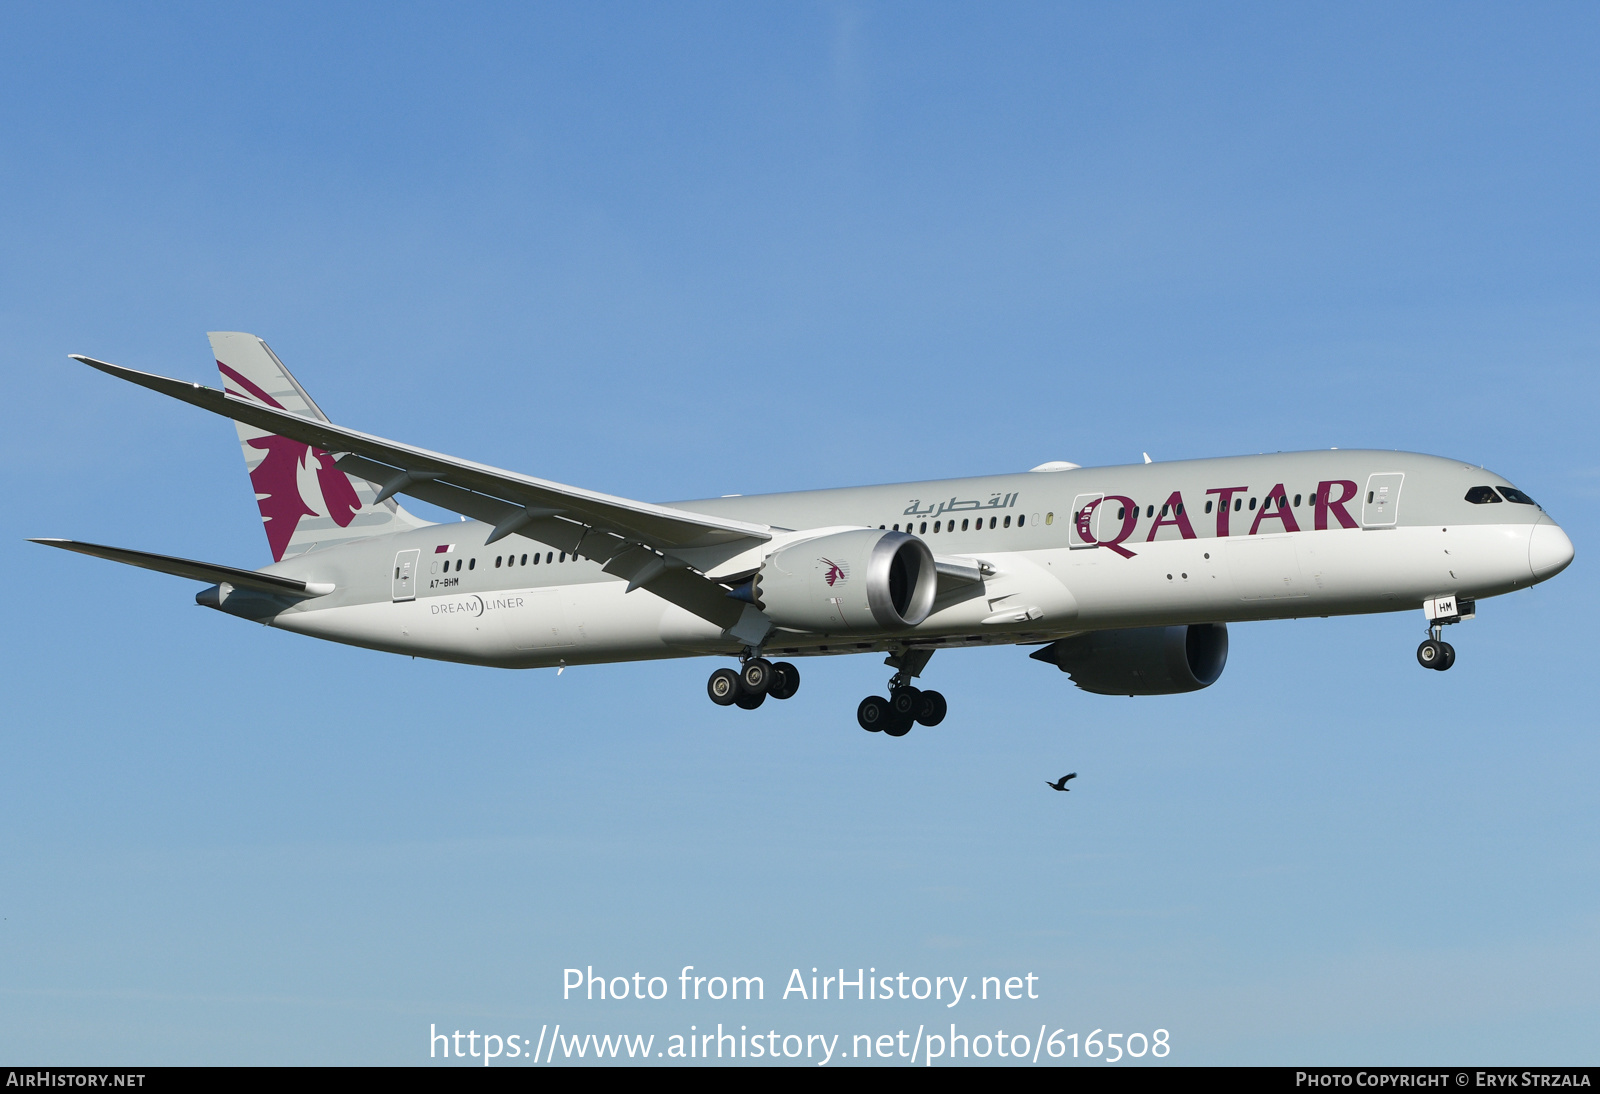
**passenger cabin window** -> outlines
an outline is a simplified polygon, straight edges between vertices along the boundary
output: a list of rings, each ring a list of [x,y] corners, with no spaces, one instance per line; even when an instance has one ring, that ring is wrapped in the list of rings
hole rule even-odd
[[[1302,503],[1302,495],[1297,493],[1294,497],[1294,501],[1293,503],[1294,507],[1300,507]]]
[[[528,554],[522,554],[520,564],[524,566],[528,564]],[[533,557],[537,558],[537,554]]]
[[[1004,519],[1003,524],[1004,527],[1008,528],[1011,526],[1012,520],[1011,516],[1007,515]]]
[[[1467,491],[1464,498],[1468,502],[1474,504],[1500,504],[1502,500],[1490,486],[1475,486]]]
[[[919,534],[926,534],[928,529],[927,522],[923,521],[920,526]]]
[[[1241,510],[1243,505],[1243,498],[1234,498],[1234,511],[1237,512]],[[1252,508],[1255,506],[1252,500]]]
[[[1024,526],[1026,517],[1025,515],[1019,515],[1017,519],[1017,526],[1020,528]]]
[[[966,532],[969,528],[969,519],[963,519],[961,525],[961,530]]]
[[[1213,501],[1208,500],[1205,505],[1205,513],[1210,514],[1213,508]]]
[[[1513,503],[1531,505],[1537,505],[1537,503],[1528,495],[1512,487],[1499,487],[1499,492],[1504,496],[1506,500]]]
[[[469,561],[468,566],[469,571],[475,569],[475,564],[476,560],[475,557]]]
[[[500,568],[502,564],[502,556],[496,556],[494,564],[496,568]]]

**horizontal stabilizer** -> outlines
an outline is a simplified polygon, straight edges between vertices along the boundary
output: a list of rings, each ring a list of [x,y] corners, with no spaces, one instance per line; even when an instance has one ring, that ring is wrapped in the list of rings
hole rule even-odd
[[[169,574],[215,584],[227,583],[236,587],[289,597],[310,597],[324,595],[332,590],[332,586],[238,568],[190,560],[146,552],[63,539],[40,538],[29,541]]]

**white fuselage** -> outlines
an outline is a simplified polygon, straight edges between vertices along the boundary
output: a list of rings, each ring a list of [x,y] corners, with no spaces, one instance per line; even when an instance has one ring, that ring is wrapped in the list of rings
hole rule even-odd
[[[914,628],[892,632],[828,633],[779,627],[766,641],[766,652],[791,656],[1004,643],[1042,643],[1086,630],[1410,610],[1435,597],[1483,598],[1523,588],[1558,572],[1572,556],[1570,541],[1536,505],[1498,501],[1472,505],[1464,497],[1474,487],[1509,485],[1499,476],[1450,459],[1387,452],[1333,451],[1152,464],[678,503],[679,509],[758,521],[786,530],[759,551],[705,569],[714,580],[756,570],[767,553],[827,530],[898,527],[924,539],[937,557],[981,563],[982,581],[941,588],[933,613]],[[489,527],[467,520],[306,551],[266,571],[332,585],[336,592],[304,601],[263,621],[297,633],[409,655],[504,667],[533,667],[740,652],[743,644],[709,622],[606,573],[595,563],[515,535],[485,547]]]

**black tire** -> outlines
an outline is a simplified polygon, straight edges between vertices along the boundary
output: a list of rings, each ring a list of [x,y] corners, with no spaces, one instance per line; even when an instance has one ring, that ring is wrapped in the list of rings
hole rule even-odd
[[[914,715],[921,693],[919,689],[909,686],[892,689],[889,698],[889,704],[895,716],[911,719]]]
[[[742,691],[739,673],[730,668],[720,668],[712,673],[708,681],[707,688],[711,700],[719,706],[734,705]]]
[[[745,710],[753,710],[761,706],[767,698],[766,693],[741,693],[735,700],[736,705]]]
[[[1417,650],[1417,657],[1419,664],[1426,668],[1438,669],[1443,658],[1443,643],[1430,639],[1421,643]]]
[[[780,662],[773,665],[774,679],[767,692],[773,699],[784,700],[791,698],[799,690],[800,676],[798,669],[792,663]]]
[[[947,703],[941,693],[931,690],[921,692],[917,702],[914,714],[915,721],[926,727],[938,726],[945,717],[947,712]]]
[[[1442,651],[1443,655],[1440,661],[1435,667],[1440,671],[1445,671],[1451,668],[1455,661],[1455,652],[1453,646],[1446,642],[1441,642]]]
[[[909,713],[904,715],[891,715],[891,722],[883,728],[887,735],[894,737],[902,737],[907,734],[915,723],[914,719]]]
[[[765,695],[775,680],[774,667],[769,661],[761,658],[753,658],[745,662],[740,672],[740,677],[744,691],[750,694]]]
[[[858,723],[863,729],[872,732],[882,731],[893,719],[887,700],[880,696],[873,695],[866,698],[859,704],[857,713]]]

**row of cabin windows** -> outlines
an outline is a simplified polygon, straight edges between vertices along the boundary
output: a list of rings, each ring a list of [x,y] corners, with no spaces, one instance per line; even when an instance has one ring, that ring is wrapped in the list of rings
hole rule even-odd
[[[496,556],[494,564],[497,569],[502,566],[539,565],[542,557],[539,552],[528,554],[504,556]],[[568,553],[564,552],[544,552],[543,561],[548,564],[568,562]],[[476,570],[476,557],[469,559],[454,559],[454,572],[461,572],[464,561],[467,571]],[[446,559],[441,572],[452,572],[451,560]],[[574,553],[571,557],[571,561],[577,561],[579,556]]]
[[[504,566],[530,565],[530,555],[525,553],[520,556],[520,561],[517,555],[504,556]],[[543,560],[546,564],[563,563],[568,561],[568,554],[564,552],[545,552]],[[540,565],[540,552],[534,552],[531,556],[531,565]],[[502,556],[496,556],[494,565],[498,568],[502,566]],[[572,561],[577,561],[579,556],[574,553],[572,557]]]
[[[1292,506],[1297,508],[1301,506],[1304,499],[1304,495],[1298,494],[1294,495],[1292,503],[1286,494],[1262,499],[1260,503],[1263,507],[1270,509],[1275,502],[1280,510],[1288,508]],[[1233,500],[1233,511],[1238,512],[1245,508],[1245,499],[1236,496]],[[1258,499],[1252,496],[1248,501],[1248,509],[1253,512],[1258,508]],[[1208,514],[1213,513],[1214,501],[1209,499],[1205,505],[1204,512]],[[1167,506],[1162,506],[1162,516],[1167,515]],[[1180,515],[1183,511],[1183,506],[1179,505],[1178,510]]]
[[[1299,508],[1306,499],[1302,494],[1293,495],[1292,503],[1287,494],[1258,499],[1252,496],[1248,500],[1248,511],[1255,511],[1259,504],[1269,510],[1275,503],[1280,510],[1292,507]],[[1233,511],[1238,512],[1246,509],[1246,498],[1236,496],[1233,500]],[[1146,505],[1145,510],[1145,518],[1154,518],[1156,509],[1154,505]],[[1209,500],[1205,503],[1204,512],[1209,515],[1214,510],[1215,500]],[[1171,509],[1170,503],[1160,506],[1160,515],[1164,518],[1168,516]],[[1126,506],[1118,506],[1117,519],[1124,519],[1127,513]],[[1185,515],[1185,505],[1181,503],[1176,506],[1176,515]],[[1134,509],[1136,515],[1139,507],[1135,505]]]
[[[1261,501],[1262,507],[1270,509],[1275,501],[1280,510],[1292,507],[1288,495],[1279,495],[1275,497],[1267,497]],[[1233,501],[1233,510],[1238,513],[1245,507],[1243,498],[1235,497]],[[1251,512],[1258,508],[1258,499],[1251,496],[1248,500],[1248,508]],[[1293,496],[1292,506],[1296,508],[1302,506],[1303,495],[1297,494]],[[1213,511],[1213,501],[1208,500],[1205,506],[1205,512],[1209,514]]]
[[[932,532],[937,534],[942,531],[953,532],[957,531],[955,519],[947,521],[937,520],[932,523]],[[906,522],[904,531],[925,534],[929,533],[929,521]],[[987,527],[991,529],[1012,527],[1012,517],[1008,515],[1003,518],[989,517]],[[982,530],[985,526],[984,519],[978,518],[975,523],[969,518],[960,521],[960,531],[977,530]],[[1026,515],[1017,515],[1016,520],[1016,528],[1025,527]],[[1046,516],[1045,524],[1053,524],[1053,512]],[[901,525],[897,523],[892,526],[892,530],[901,531]],[[885,530],[885,525],[880,524],[880,530]]]
[[[1248,511],[1255,511],[1260,504],[1270,509],[1275,502],[1280,510],[1292,507],[1299,508],[1308,499],[1302,494],[1294,494],[1292,501],[1287,494],[1262,499],[1237,497],[1233,498],[1233,511],[1242,511],[1248,506]],[[936,521],[932,522],[932,532],[937,533],[944,531],[953,532],[957,530],[955,521]],[[1012,527],[1012,518],[1008,516],[1003,518],[989,517],[987,525],[991,529]],[[906,522],[904,531],[925,534],[929,532],[929,522]],[[1145,506],[1145,517],[1154,519],[1156,508],[1153,504]],[[1161,517],[1165,518],[1172,512],[1171,503],[1160,506]],[[1215,500],[1208,500],[1203,511],[1208,514],[1214,512]],[[1118,506],[1117,519],[1125,519],[1127,512],[1126,506]],[[982,530],[986,525],[980,517],[970,530]],[[1026,515],[1016,517],[1016,527],[1025,527]],[[959,531],[969,531],[969,518],[961,521]],[[1185,505],[1181,503],[1176,507],[1176,515],[1185,515]],[[1048,513],[1045,519],[1046,524],[1053,524],[1054,513]],[[901,531],[901,524],[893,524],[893,530]],[[885,525],[880,524],[880,529],[885,529]]]

